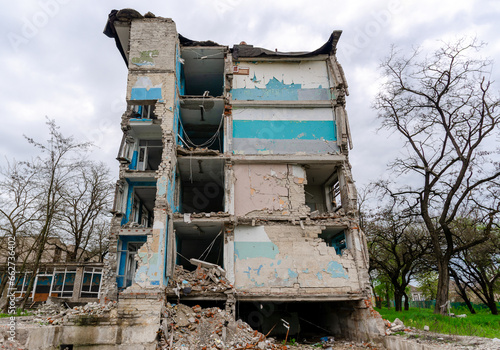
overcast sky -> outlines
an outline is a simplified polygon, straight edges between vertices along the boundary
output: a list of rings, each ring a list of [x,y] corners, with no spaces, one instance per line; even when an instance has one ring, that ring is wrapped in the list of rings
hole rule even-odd
[[[21,160],[31,156],[34,150],[23,138],[23,134],[41,140],[46,139],[45,116],[55,120],[65,134],[96,143],[94,157],[107,163],[117,177],[118,163],[115,159],[121,138],[120,119],[125,107],[127,69],[112,39],[102,34],[109,12],[113,9],[134,8],[142,14],[150,11],[159,16],[173,18],[179,33],[193,40],[211,40],[231,46],[242,41],[261,47],[283,51],[309,51],[320,47],[334,30],[342,30],[337,56],[345,71],[350,90],[347,105],[354,145],[350,156],[355,182],[361,186],[384,175],[386,164],[399,153],[401,142],[397,136],[377,131],[379,123],[371,107],[378,84],[378,66],[393,44],[408,48],[424,43],[466,35],[475,36],[489,44],[484,53],[495,60],[500,54],[500,1],[458,0],[341,1],[257,0],[163,1],[23,0],[3,4],[0,14],[1,31],[0,52],[0,101],[2,114],[0,132],[0,164],[5,163],[5,157]],[[499,62],[493,72],[493,79],[499,82]]]

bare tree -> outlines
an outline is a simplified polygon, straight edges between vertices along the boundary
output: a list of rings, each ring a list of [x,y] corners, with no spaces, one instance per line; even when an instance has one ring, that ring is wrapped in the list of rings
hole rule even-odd
[[[17,271],[18,274],[23,274],[25,270],[29,255],[35,248],[36,244],[26,244],[20,238],[28,235],[34,223],[38,218],[41,213],[37,205],[38,196],[32,194],[35,189],[33,179],[36,173],[28,163],[15,161],[9,162],[8,160],[6,167],[0,169],[1,180],[0,181],[0,238],[4,247],[7,247],[7,241],[9,237],[16,243],[14,261],[18,264]],[[8,266],[9,250],[3,249],[0,253],[1,262],[4,266]],[[7,279],[5,275],[1,280],[0,289],[0,297],[7,291]]]
[[[409,309],[409,298],[406,293],[406,289],[415,273],[417,273],[422,264],[422,259],[428,252],[431,244],[427,238],[421,223],[414,222],[413,218],[395,212],[393,208],[389,207],[372,216],[369,221],[365,224],[365,231],[368,241],[368,247],[370,255],[370,268],[378,270],[379,274],[386,275],[394,288],[395,306],[396,311],[402,311],[403,307],[402,299],[405,297],[405,310]]]
[[[84,253],[87,254],[87,250],[93,242],[94,236],[99,235],[103,228],[103,224],[106,214],[110,212],[111,196],[115,186],[111,183],[109,168],[101,163],[87,162],[74,169],[74,175],[78,181],[66,184],[62,192],[62,198],[63,206],[59,221],[57,225],[60,229],[62,236],[62,240],[68,243],[67,255],[69,261],[80,261],[85,258]]]
[[[486,78],[491,67],[490,61],[473,57],[482,46],[474,40],[463,39],[453,44],[444,43],[432,54],[423,57],[422,51],[417,49],[408,58],[393,48],[389,56],[382,64],[385,82],[376,98],[375,107],[384,127],[401,135],[406,143],[405,153],[391,164],[396,174],[410,174],[417,181],[397,188],[389,185],[386,190],[393,196],[405,196],[409,203],[409,209],[422,217],[433,245],[433,252],[439,272],[437,299],[435,312],[444,314],[449,290],[449,264],[452,256],[487,240],[499,211],[498,200],[483,195],[487,189],[497,185],[494,181],[500,177],[499,165],[493,161],[495,138],[499,131],[500,116],[498,112],[499,98],[491,92],[491,82]],[[454,231],[453,222],[459,217],[476,217],[485,228],[480,235],[465,241],[457,240],[458,232]]]
[[[31,138],[27,138],[28,142],[38,149],[42,154],[30,164],[36,171],[35,176],[30,180],[37,188],[38,192],[37,196],[37,204],[41,210],[41,214],[37,222],[36,232],[33,232],[36,238],[37,244],[32,263],[32,271],[27,288],[21,303],[21,308],[24,308],[31,292],[46,244],[54,227],[54,221],[57,220],[57,216],[61,209],[63,202],[62,190],[66,184],[74,179],[74,168],[81,163],[82,156],[81,152],[87,150],[91,143],[81,143],[77,142],[71,137],[66,137],[61,134],[53,120],[47,120],[50,138],[46,143],[41,143]]]
[[[469,249],[460,251],[451,261],[450,272],[457,283],[457,287],[461,288],[463,292],[467,289],[474,293],[483,303],[487,305],[493,315],[498,315],[496,296],[500,290],[500,233],[496,229],[487,242],[475,246]],[[481,235],[477,231],[484,228],[470,225],[469,220],[464,220],[459,223],[464,233],[471,235]]]

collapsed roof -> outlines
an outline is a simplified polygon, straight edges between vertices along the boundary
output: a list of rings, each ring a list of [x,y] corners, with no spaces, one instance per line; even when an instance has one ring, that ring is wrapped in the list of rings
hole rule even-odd
[[[135,10],[131,9],[114,10],[110,12],[104,31],[104,35],[115,39],[116,45],[122,56],[127,66],[128,64],[129,27],[132,21],[137,19],[152,18],[167,21],[171,21],[171,19],[156,16],[150,12],[146,13],[144,16]],[[338,41],[342,32],[339,30],[334,30],[330,36],[327,42],[319,48],[313,51],[307,52],[282,52],[270,50],[245,44],[234,45],[231,51],[234,59],[247,58],[306,58],[324,54],[329,55],[335,54]],[[189,39],[179,34],[179,41],[182,46],[202,46],[206,47],[215,46],[224,46],[212,41],[198,41]]]

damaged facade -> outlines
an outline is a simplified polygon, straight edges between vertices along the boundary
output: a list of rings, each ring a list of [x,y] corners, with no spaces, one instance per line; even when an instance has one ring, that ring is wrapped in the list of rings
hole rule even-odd
[[[178,34],[173,20],[127,10],[111,11],[105,31],[106,35],[113,38],[128,68],[127,107],[121,122],[123,137],[117,158],[120,163],[111,233],[109,267],[103,278],[101,296],[107,300],[118,300],[118,313],[130,315],[145,309],[158,316],[148,323],[152,332],[166,300],[210,306],[218,305],[265,333],[283,317],[291,324],[290,333],[305,335],[318,332],[318,325],[336,336],[368,338],[380,331],[371,309],[366,240],[359,228],[355,189],[348,157],[352,144],[345,104],[347,82],[334,53],[342,31],[334,31],[322,47],[312,52],[285,53],[257,48],[243,42],[231,48],[211,41],[192,41]],[[272,331],[278,334],[285,330],[281,324]]]

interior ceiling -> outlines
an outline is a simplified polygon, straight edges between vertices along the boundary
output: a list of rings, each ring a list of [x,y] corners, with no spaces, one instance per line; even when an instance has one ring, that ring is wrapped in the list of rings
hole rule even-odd
[[[182,239],[201,239],[199,238],[208,239],[212,239],[216,237],[223,228],[223,223],[219,222],[198,222],[196,223],[174,222],[174,228],[178,237]]]
[[[212,159],[201,157],[183,157],[177,159],[178,168],[181,176],[181,181],[190,182],[192,177],[192,182],[201,182],[208,183],[212,181],[216,182],[219,186],[223,186],[224,163],[224,159],[220,158],[210,158]]]
[[[156,194],[156,187],[143,188],[139,188],[135,187],[134,190],[135,190],[135,194],[142,200],[144,205],[147,209],[151,211],[154,209]]]
[[[115,23],[115,29],[119,39],[124,52],[128,62],[129,56],[129,42],[130,28],[130,24],[123,24]]]
[[[308,165],[308,169],[306,169],[307,185],[324,185],[329,178],[335,171],[337,165],[331,164],[311,164],[313,165]]]
[[[323,235],[327,237],[332,237],[338,234],[343,232],[348,227],[327,227],[324,231],[323,229],[321,235]]]
[[[132,132],[132,134],[138,138],[143,139],[161,139],[162,135],[162,132],[160,124],[154,124],[151,120],[151,123],[149,120],[145,122],[139,121],[130,121],[130,125]]]
[[[221,47],[188,47],[181,50],[181,55],[184,60],[184,74],[186,82],[186,95],[203,95],[204,91],[209,91],[209,96],[221,96],[223,92],[224,60],[224,54],[225,48]]]
[[[209,125],[218,126],[223,116],[224,108],[224,99],[204,98],[190,98],[181,100],[181,116],[183,125],[187,128],[190,125]],[[202,108],[203,110],[203,122],[202,119]]]

